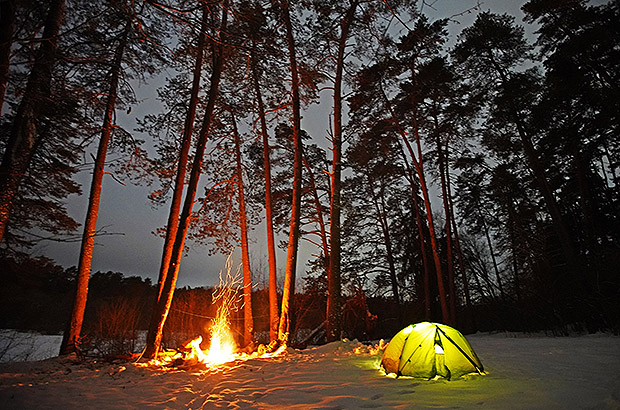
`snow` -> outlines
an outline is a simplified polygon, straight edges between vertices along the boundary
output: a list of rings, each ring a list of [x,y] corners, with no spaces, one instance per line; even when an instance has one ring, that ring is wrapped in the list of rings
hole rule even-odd
[[[59,351],[62,339],[62,335],[42,335],[35,333],[20,332],[15,330],[5,329],[0,329],[0,362],[13,361],[27,361],[42,360],[57,355]]]
[[[486,375],[470,375],[463,379],[430,381],[407,378],[386,377],[378,368],[382,353],[379,345],[365,345],[355,341],[343,341],[299,351],[290,349],[282,356],[231,363],[208,372],[170,370],[159,367],[146,367],[131,363],[79,362],[72,358],[53,358],[41,361],[0,363],[0,409],[215,409],[366,409],[379,408],[402,409],[443,408],[476,409],[620,409],[620,337],[601,334],[587,336],[558,338],[499,333],[471,335],[467,338],[485,366]]]

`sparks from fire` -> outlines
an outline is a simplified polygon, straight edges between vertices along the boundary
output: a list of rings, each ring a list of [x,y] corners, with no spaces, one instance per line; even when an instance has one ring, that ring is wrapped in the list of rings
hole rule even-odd
[[[213,295],[213,303],[220,303],[215,317],[210,328],[210,340],[208,349],[203,351],[200,345],[203,340],[202,336],[198,336],[186,344],[183,349],[184,353],[178,353],[168,356],[161,361],[155,361],[150,363],[167,365],[180,359],[187,364],[203,364],[208,369],[216,368],[220,365],[231,362],[247,360],[253,358],[266,358],[281,355],[286,349],[285,345],[272,352],[267,352],[263,345],[259,346],[258,352],[251,354],[237,352],[237,347],[231,330],[230,315],[239,308],[243,295],[238,290],[244,285],[240,271],[240,266],[233,270],[232,251],[226,262],[224,269],[220,273],[220,282]]]
[[[213,303],[219,302],[221,303],[217,310],[216,317],[211,326],[210,332],[211,336],[209,348],[206,352],[201,350],[200,345],[203,337],[200,336],[189,343],[193,353],[200,362],[210,365],[216,365],[236,360],[236,345],[231,331],[230,322],[230,314],[235,310],[240,298],[239,287],[243,284],[239,266],[233,274],[232,252],[227,259],[224,271],[225,275],[220,271],[220,283],[213,295]]]

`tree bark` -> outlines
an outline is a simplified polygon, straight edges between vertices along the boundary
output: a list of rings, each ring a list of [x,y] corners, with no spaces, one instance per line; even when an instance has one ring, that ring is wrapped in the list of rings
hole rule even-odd
[[[429,322],[432,318],[430,275],[430,268],[427,255],[425,238],[424,223],[421,213],[421,208],[417,197],[417,193],[412,185],[411,189],[413,198],[416,216],[416,223],[418,228],[420,247],[422,258],[424,273],[423,279],[424,295],[425,319]]]
[[[1,2],[0,3],[0,112],[3,105],[9,74],[11,50],[15,25],[15,18],[16,0],[6,0]]]
[[[124,52],[127,44],[131,23],[129,19],[124,29],[123,35],[116,49],[112,67],[101,137],[99,143],[91,184],[89,200],[81,245],[76,284],[76,291],[69,325],[63,337],[60,350],[61,355],[70,354],[78,349],[87,299],[89,282],[98,214],[99,209],[106,156],[112,130],[120,75]]]
[[[200,132],[198,138],[195,154],[183,207],[179,220],[179,224],[176,235],[166,278],[161,295],[154,308],[148,333],[144,356],[148,359],[156,357],[161,345],[164,325],[171,306],[178,274],[185,241],[191,219],[192,209],[202,168],[203,157],[212,122],[213,113],[218,93],[223,63],[224,43],[222,38],[226,32],[228,2],[224,1],[222,9],[222,18],[219,32],[220,36],[219,41],[214,41],[213,60],[213,70],[211,74],[209,95]]]
[[[37,131],[37,121],[44,111],[48,101],[51,97],[51,86],[52,72],[56,57],[58,37],[62,23],[65,0],[51,0],[49,4],[49,10],[46,18],[45,27],[40,43],[32,70],[28,78],[28,82],[14,120],[0,168],[0,243],[3,239],[17,192],[23,178],[29,166],[36,147],[39,142],[40,136]]]
[[[420,187],[427,212],[426,213],[431,244],[431,248],[435,265],[436,275],[443,322],[447,324],[452,324],[447,301],[443,275],[437,242],[437,238],[434,227],[431,203],[426,182],[423,166],[423,161],[421,143],[417,121],[417,115],[414,111],[413,116],[413,131],[417,148],[417,159],[406,136],[402,133],[402,137],[414,163],[419,179]],[[414,100],[413,104],[414,110],[416,105]],[[412,100],[416,97],[412,95]]]
[[[234,116],[232,116],[233,130],[235,146],[236,172],[238,193],[239,209],[239,218],[241,238],[242,267],[243,273],[243,289],[244,311],[244,345],[248,346],[252,344],[254,340],[254,329],[252,307],[252,279],[250,267],[249,249],[248,242],[248,227],[246,214],[243,179],[241,149],[241,141]]]
[[[332,171],[330,175],[331,179],[330,212],[330,252],[328,276],[328,283],[326,336],[328,342],[334,341],[340,338],[342,330],[342,309],[340,264],[341,254],[341,180],[342,162],[341,158],[342,146],[342,81],[345,59],[345,53],[350,30],[355,14],[358,2],[353,0],[341,24],[341,30],[336,61],[336,69],[334,87],[334,132],[332,146]]]
[[[255,54],[253,52],[251,63],[252,63],[253,83],[256,95],[258,105],[261,134],[262,138],[265,188],[266,231],[269,269],[269,311],[270,318],[269,322],[270,342],[275,342],[278,338],[278,328],[279,316],[277,286],[277,275],[276,254],[274,234],[273,219],[272,191],[271,186],[271,172],[270,149],[268,131],[265,115],[265,109],[260,86]]]
[[[196,58],[193,73],[193,78],[188,110],[186,116],[184,124],[184,128],[175,181],[173,194],[169,213],[158,280],[158,290],[157,301],[161,297],[169,266],[179,221],[179,214],[181,206],[183,191],[187,169],[191,140],[197,107],[199,99],[198,94],[200,90],[200,80],[202,69],[204,50],[206,43],[206,32],[208,28],[208,21],[209,15],[207,7],[204,7],[203,11],[201,27],[198,37],[198,41],[196,49]]]
[[[278,340],[285,345],[289,342],[290,330],[290,310],[294,293],[300,226],[301,187],[302,171],[302,153],[299,79],[295,49],[295,44],[288,2],[287,0],[281,0],[280,4],[282,9],[288,45],[291,80],[293,127],[294,159],[294,169],[292,193],[292,201],[286,264],[280,319],[278,331]]]

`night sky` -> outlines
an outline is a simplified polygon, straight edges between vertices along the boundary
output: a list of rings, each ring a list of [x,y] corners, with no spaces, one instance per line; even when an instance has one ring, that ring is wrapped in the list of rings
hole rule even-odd
[[[124,186],[106,174],[104,180],[97,229],[104,228],[110,235],[97,237],[92,264],[92,271],[117,271],[129,276],[142,276],[156,282],[161,258],[163,240],[151,233],[156,229],[165,225],[169,209],[167,204],[154,209],[147,197],[152,188],[134,185],[129,182]],[[207,247],[189,244],[190,254],[182,259],[177,286],[211,286],[217,284],[219,271],[223,268],[226,255],[209,256]],[[137,88],[138,98],[141,102],[128,115],[121,111],[117,112],[117,121],[128,130],[133,130],[137,119],[150,112],[158,112],[161,108],[156,99],[157,81],[153,80],[151,84]],[[304,110],[302,126],[314,138],[325,141],[331,93],[327,90],[322,96],[323,104]],[[44,241],[34,249],[34,253],[52,258],[59,264],[66,267],[77,265],[80,245],[79,241],[66,243]],[[253,265],[253,273],[259,284],[266,283],[267,268],[266,247],[262,230],[258,228],[251,234],[250,255]],[[452,16],[476,5],[477,0],[426,0],[434,7],[425,6],[424,11],[432,19]],[[69,213],[79,222],[83,223],[87,206],[90,177],[90,170],[77,176],[83,185],[83,194],[79,196],[73,195],[67,201]],[[490,10],[497,13],[507,13],[517,17],[517,22],[522,23],[521,0],[481,0],[481,11]],[[456,40],[456,34],[473,22],[479,10],[453,18],[461,24],[451,24],[451,41]],[[305,269],[306,261],[313,251],[312,246],[302,240],[300,247],[300,258],[298,262],[298,278]],[[285,252],[278,251],[279,278],[283,275]],[[240,264],[240,253],[238,248],[235,253],[235,265]],[[148,147],[148,137],[136,133],[136,138],[146,139]],[[526,33],[531,34],[534,28],[526,27]],[[323,147],[325,142],[317,141]]]

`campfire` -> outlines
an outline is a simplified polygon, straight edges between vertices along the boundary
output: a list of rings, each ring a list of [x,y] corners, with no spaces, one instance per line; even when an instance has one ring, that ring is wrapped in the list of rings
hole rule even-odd
[[[226,261],[224,276],[220,271],[220,283],[213,295],[213,303],[219,303],[216,315],[209,330],[210,338],[208,348],[204,351],[201,346],[203,336],[198,336],[186,343],[182,347],[172,351],[162,352],[159,359],[152,360],[147,364],[186,369],[215,369],[224,364],[258,358],[264,358],[278,356],[286,350],[286,344],[276,349],[271,345],[267,347],[260,345],[255,352],[240,351],[234,339],[230,322],[231,313],[238,309],[240,294],[238,290],[243,284],[239,267],[233,275],[231,256]]]

